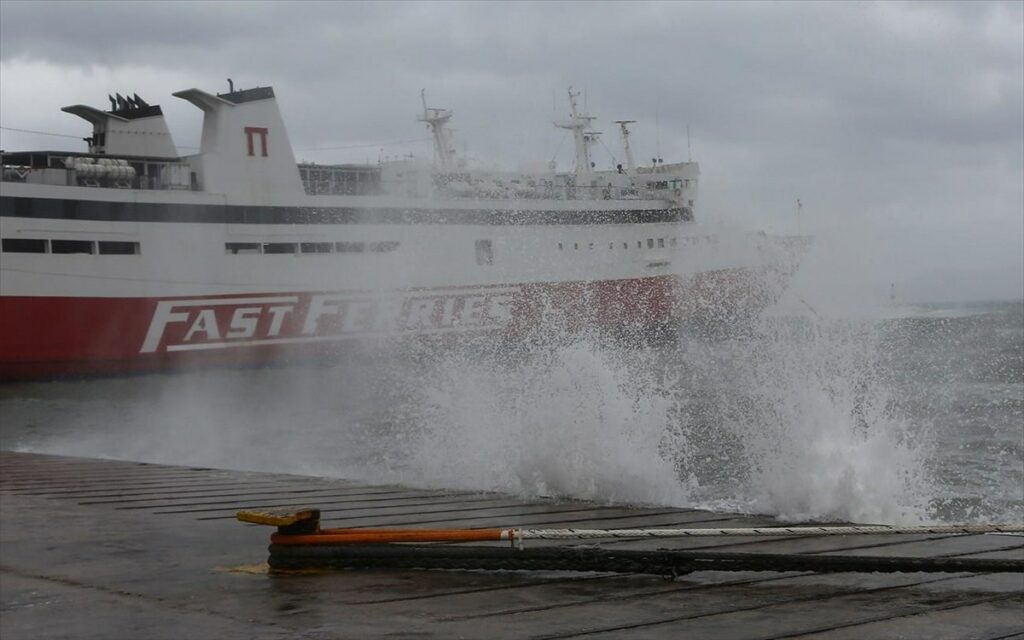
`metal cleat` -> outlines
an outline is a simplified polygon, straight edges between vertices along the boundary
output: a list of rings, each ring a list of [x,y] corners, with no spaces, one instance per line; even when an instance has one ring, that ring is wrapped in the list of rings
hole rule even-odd
[[[251,510],[241,510],[237,512],[236,517],[239,521],[255,524],[277,526],[279,534],[293,535],[317,533],[320,528],[320,508],[303,508],[298,510],[271,510],[267,511]]]

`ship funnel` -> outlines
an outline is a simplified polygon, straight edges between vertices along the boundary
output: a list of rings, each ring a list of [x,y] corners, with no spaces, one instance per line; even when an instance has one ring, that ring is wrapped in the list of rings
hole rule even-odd
[[[90,153],[124,156],[138,156],[168,158],[178,158],[178,153],[159,105],[150,105],[133,93],[129,99],[116,92],[115,96],[107,95],[112,109],[106,111],[85,105],[73,105],[62,108],[64,112],[79,116],[93,125],[93,135],[87,139]]]
[[[305,194],[284,123],[272,87],[257,87],[214,95],[195,88],[177,92],[172,95],[188,101],[204,112],[200,153],[194,164],[201,187],[205,191],[225,194],[229,201],[241,204],[259,204],[288,205]]]

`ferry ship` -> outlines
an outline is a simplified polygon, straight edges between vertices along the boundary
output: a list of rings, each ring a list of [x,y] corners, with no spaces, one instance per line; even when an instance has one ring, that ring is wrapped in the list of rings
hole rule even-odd
[[[434,159],[407,158],[364,165],[297,164],[272,87],[233,89],[223,94],[193,88],[172,94],[203,111],[200,151],[180,157],[160,107],[135,95],[111,97],[109,110],[79,104],[62,108],[93,125],[87,152],[47,151],[3,152],[0,188],[0,379],[150,371],[192,365],[259,364],[284,358],[328,356],[352,341],[406,339],[437,335],[522,335],[548,322],[647,331],[715,307],[756,308],[769,300],[756,282],[767,272],[786,273],[792,267],[762,262],[727,264],[714,251],[715,240],[693,223],[699,170],[696,162],[636,164],[630,146],[629,120],[617,121],[624,163],[599,171],[591,157],[594,117],[580,111],[571,88],[569,117],[555,124],[573,136],[576,163],[571,171],[519,172],[472,171],[452,147],[449,110],[424,106],[419,118],[433,134]]]

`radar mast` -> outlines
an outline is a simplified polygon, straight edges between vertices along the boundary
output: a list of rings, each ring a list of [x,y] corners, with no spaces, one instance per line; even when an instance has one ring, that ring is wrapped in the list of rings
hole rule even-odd
[[[586,131],[595,117],[585,113],[579,113],[577,108],[576,99],[581,92],[574,92],[570,86],[568,92],[571,112],[568,120],[555,122],[555,127],[571,130],[574,138],[576,155],[576,175],[581,176],[588,176],[592,174],[592,164],[590,150],[590,145],[601,133],[594,131]]]
[[[451,146],[450,133],[446,126],[453,114],[451,110],[436,108],[428,108],[425,97],[425,88],[421,92],[421,98],[423,106],[423,115],[416,120],[427,123],[433,135],[435,150],[442,171],[450,172],[455,170],[455,149]]]
[[[635,162],[629,142],[629,137],[630,133],[628,129],[628,125],[637,122],[633,120],[621,120],[614,123],[619,124],[621,137],[626,163],[627,173],[631,176],[635,175]]]

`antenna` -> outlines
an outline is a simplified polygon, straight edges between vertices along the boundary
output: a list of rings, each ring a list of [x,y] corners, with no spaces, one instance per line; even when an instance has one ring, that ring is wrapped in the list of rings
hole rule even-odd
[[[692,162],[691,144],[690,129],[688,123],[686,127],[687,141],[687,147],[688,157],[687,161]]]
[[[659,108],[656,102],[656,111],[655,115],[656,125],[656,158],[661,158],[660,147],[660,127]],[[655,160],[654,164],[657,164],[657,161]]]
[[[587,131],[595,117],[586,112],[580,113],[577,109],[576,97],[580,96],[580,92],[575,92],[569,86],[568,93],[570,108],[570,117],[564,121],[556,121],[554,126],[570,130],[574,138],[576,150],[576,174],[582,176],[591,174],[593,168],[590,156],[590,144],[597,139],[599,132]]]
[[[628,125],[636,122],[632,120],[620,120],[614,122],[620,126],[620,131],[625,158],[626,159],[627,171],[630,176],[635,175],[635,164],[632,152],[629,143],[629,134]]]
[[[423,107],[423,114],[417,121],[425,122],[433,134],[435,150],[443,171],[450,171],[454,169],[454,152],[449,136],[450,131],[445,127],[452,116],[451,110],[436,108],[428,108],[425,96],[425,89],[421,89],[421,99]]]

